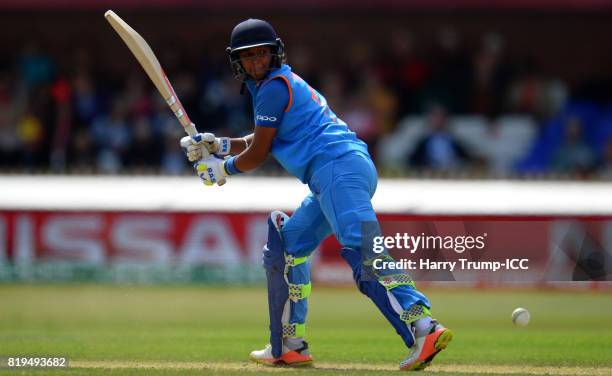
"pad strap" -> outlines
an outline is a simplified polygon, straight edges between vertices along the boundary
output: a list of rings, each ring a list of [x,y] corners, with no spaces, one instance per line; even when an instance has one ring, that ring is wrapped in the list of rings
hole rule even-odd
[[[305,262],[308,260],[308,256],[300,257],[296,258],[291,255],[287,254],[285,254],[285,256],[286,268],[296,266]]]
[[[291,337],[304,337],[305,335],[306,323],[301,323],[303,324],[283,324],[283,328],[282,329],[284,338]]]
[[[379,283],[383,285],[388,291],[396,287],[404,285],[409,286],[413,289],[415,289],[415,284],[409,274],[405,273],[396,274],[379,277]]]
[[[390,255],[382,254],[371,259],[364,261],[364,265],[368,267],[367,271],[371,273],[371,278],[377,278],[380,284],[384,286],[388,291],[399,286],[408,286],[415,290],[416,288],[415,283],[407,272],[403,272],[388,274],[389,270],[378,270],[373,268],[374,260],[391,261],[395,261]]]
[[[287,280],[288,287],[289,293],[289,297],[292,301],[296,302],[301,299],[304,299],[310,296],[312,286],[310,281],[306,284],[295,284],[291,283]],[[298,265],[302,264],[308,261],[308,256],[300,257],[297,258],[285,253],[285,278],[288,275],[290,267],[294,267]]]
[[[290,269],[305,263],[308,261],[308,256],[300,257],[295,257],[289,254],[285,253],[285,268],[284,273],[288,288],[288,299],[294,303],[297,303],[301,300],[308,298],[311,294],[312,284],[309,280],[308,283],[291,283],[288,278]],[[283,337],[305,337],[305,323],[293,323],[283,322]],[[285,307],[290,307],[290,303]]]
[[[312,286],[311,282],[310,282],[306,284],[296,284],[288,283],[289,297],[292,301],[296,302],[301,299],[309,298],[311,292]]]
[[[409,324],[418,320],[426,317],[431,316],[429,309],[422,305],[416,304],[412,306],[407,310],[403,310],[400,316],[401,320]]]

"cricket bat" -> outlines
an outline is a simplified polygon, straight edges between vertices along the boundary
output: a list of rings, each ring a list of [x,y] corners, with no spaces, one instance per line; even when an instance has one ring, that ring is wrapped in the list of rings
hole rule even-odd
[[[104,15],[106,19],[121,38],[141,65],[186,132],[190,136],[194,136],[198,133],[196,128],[189,118],[167,77],[154,53],[146,41],[131,27],[114,12],[109,9]],[[204,158],[209,155],[206,148],[202,145],[202,152]],[[225,179],[218,182],[218,185],[224,185]]]

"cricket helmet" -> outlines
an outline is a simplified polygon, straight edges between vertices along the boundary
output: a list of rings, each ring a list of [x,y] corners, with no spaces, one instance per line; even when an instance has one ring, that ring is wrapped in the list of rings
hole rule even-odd
[[[270,65],[270,69],[275,68],[279,68],[283,62],[285,56],[283,43],[270,23],[263,20],[255,19],[248,19],[235,26],[231,34],[230,40],[230,44],[226,49],[235,78],[244,81],[248,79],[248,76],[241,64],[239,55],[240,51],[253,47],[266,46],[271,46],[272,59]]]

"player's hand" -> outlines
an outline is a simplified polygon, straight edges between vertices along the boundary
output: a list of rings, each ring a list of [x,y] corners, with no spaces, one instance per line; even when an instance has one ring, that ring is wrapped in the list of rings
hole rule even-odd
[[[214,154],[222,156],[228,155],[230,151],[231,145],[230,138],[226,137],[217,137],[211,133],[200,133],[192,137],[194,145],[203,145],[207,150],[210,154]],[[194,158],[197,152],[194,147]]]
[[[203,181],[204,185],[211,186],[217,183],[221,185],[225,183],[225,177],[229,176],[226,171],[224,165],[226,161],[213,155],[211,155],[195,163],[194,167],[198,175]]]
[[[192,137],[186,136],[181,139],[181,145],[190,162],[196,162],[206,156],[203,152],[203,148],[210,154],[214,154],[222,156],[229,154],[231,146],[230,138],[226,137],[215,137],[215,135],[211,133],[200,133]]]

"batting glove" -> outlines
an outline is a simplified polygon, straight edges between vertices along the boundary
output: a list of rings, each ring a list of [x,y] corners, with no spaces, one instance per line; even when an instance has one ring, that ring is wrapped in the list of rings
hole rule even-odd
[[[224,156],[229,154],[231,146],[230,138],[226,137],[215,137],[215,135],[211,133],[200,133],[192,137],[184,137],[181,141],[181,146],[184,150],[190,162],[195,162],[205,157],[202,152],[202,146],[207,150],[209,154],[214,154]]]
[[[220,183],[219,185],[223,184],[225,180],[225,177],[229,175],[226,170],[224,165],[226,161],[215,156],[211,155],[195,163],[194,167],[198,175],[203,181],[204,185],[211,186],[216,183]]]

